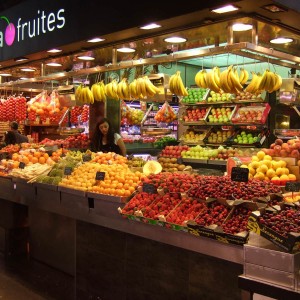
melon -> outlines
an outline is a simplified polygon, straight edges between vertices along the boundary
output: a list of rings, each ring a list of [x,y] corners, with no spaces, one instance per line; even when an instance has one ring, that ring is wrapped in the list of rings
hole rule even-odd
[[[159,162],[155,161],[147,161],[143,167],[143,173],[147,176],[151,174],[157,174],[161,172],[162,170],[162,166]]]

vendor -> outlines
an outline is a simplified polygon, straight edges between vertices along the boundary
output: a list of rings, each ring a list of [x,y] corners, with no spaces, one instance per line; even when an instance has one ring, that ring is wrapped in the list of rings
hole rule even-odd
[[[10,130],[6,132],[5,133],[5,143],[6,145],[15,144],[28,143],[28,137],[24,135],[22,135],[18,129],[18,123],[14,121],[10,123]]]
[[[91,150],[94,152],[99,152],[99,151],[107,153],[108,152],[114,152],[123,156],[126,156],[126,148],[124,142],[122,138],[118,133],[114,132],[109,120],[106,118],[102,118],[97,124],[92,138],[91,141]]]

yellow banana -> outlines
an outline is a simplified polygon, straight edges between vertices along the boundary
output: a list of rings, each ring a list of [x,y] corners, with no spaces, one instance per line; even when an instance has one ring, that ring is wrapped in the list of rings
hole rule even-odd
[[[197,73],[195,76],[195,82],[197,86],[203,88],[207,88],[206,75],[206,71],[207,70],[203,69],[198,72]]]
[[[117,93],[118,83],[114,78],[114,81],[113,79],[111,83],[112,87],[113,99],[115,100],[119,100],[118,94]]]
[[[177,84],[178,94],[176,95],[181,96],[188,96],[188,92],[185,87],[182,80],[180,73],[180,71],[177,71],[177,78],[178,76],[177,80]]]
[[[130,97],[133,99],[137,99],[138,97],[136,85],[137,81],[135,78],[129,85]]]
[[[125,100],[130,100],[129,85],[127,79],[128,78],[123,78],[122,81],[122,90],[124,97]]]
[[[177,83],[175,84],[176,79],[177,81],[177,75],[176,73],[172,75],[169,80],[169,89],[172,94],[176,94],[175,89],[176,89],[176,85]]]
[[[214,80],[214,75],[212,71],[211,71],[207,73],[206,76],[208,88],[217,93],[221,90],[220,89],[219,87]]]
[[[213,78],[215,83],[219,88],[220,86],[220,71],[219,67],[215,66],[217,67],[214,67],[212,71],[213,73]]]
[[[240,69],[240,73],[239,80],[241,85],[243,85],[247,82],[249,78],[249,74],[247,70],[243,68]]]
[[[119,98],[124,100],[125,97],[123,93],[123,80],[121,80],[117,85],[117,94]]]
[[[231,92],[231,89],[228,83],[228,76],[229,68],[227,68],[221,72],[220,77],[220,87],[224,92],[229,93]]]
[[[243,86],[240,84],[236,69],[237,68],[232,68],[229,73],[229,78],[231,82],[231,87],[232,85],[233,90],[235,90],[235,92],[241,91],[243,90]]]
[[[81,84],[76,88],[75,95],[75,100],[81,103],[83,102],[82,100],[82,96],[81,92],[82,90],[82,86]]]
[[[279,74],[275,73],[274,72],[275,79],[275,83],[272,91],[277,91],[279,88],[280,90],[280,88],[282,84],[282,78]]]
[[[258,87],[258,90],[265,90],[267,79],[268,81],[268,74],[269,70],[267,68],[263,73],[260,83]]]
[[[146,85],[146,89],[149,94],[153,96],[161,91],[160,90],[160,89],[155,86],[146,74],[144,77],[144,80]]]
[[[103,81],[101,81],[100,84],[100,88],[101,98],[103,102],[105,102],[107,98],[105,92],[105,85]]]
[[[268,75],[266,86],[267,91],[270,93],[273,91],[276,81],[276,78],[273,72],[269,71],[267,75]]]
[[[93,104],[94,102],[94,96],[92,92],[89,87],[86,87],[87,103],[89,104]]]

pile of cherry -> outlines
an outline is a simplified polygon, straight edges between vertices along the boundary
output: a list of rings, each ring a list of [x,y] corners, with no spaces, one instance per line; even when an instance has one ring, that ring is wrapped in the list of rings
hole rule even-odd
[[[174,173],[165,172],[155,175],[151,175],[142,179],[141,187],[144,184],[153,185],[157,192],[153,193],[149,193],[142,191],[134,195],[122,210],[122,214],[126,214],[140,216],[145,220],[149,219],[158,220],[165,220],[167,228],[169,223],[181,225],[185,225],[187,221],[192,220],[200,226],[216,225],[221,226],[224,232],[230,234],[235,234],[247,230],[248,218],[252,211],[242,204],[232,207],[227,205],[226,201],[218,201],[222,199],[231,200],[239,199],[248,200],[252,200],[272,194],[280,192],[280,188],[270,182],[264,182],[257,180],[251,180],[246,183],[241,183],[233,182],[229,177],[194,175],[196,174]],[[211,197],[211,201],[206,200]]]

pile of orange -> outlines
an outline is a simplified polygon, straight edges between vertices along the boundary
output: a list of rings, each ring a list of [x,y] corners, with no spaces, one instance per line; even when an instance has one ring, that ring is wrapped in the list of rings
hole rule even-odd
[[[31,152],[29,151],[25,151],[21,153],[14,153],[12,156],[12,160],[16,162],[23,162],[25,165],[37,163],[44,164],[46,163],[49,157],[48,153],[40,151]]]
[[[94,158],[93,158],[92,162],[96,162],[100,164],[116,164],[123,165],[127,164],[127,158],[121,155],[117,154],[113,152],[103,153],[99,152],[97,153],[96,153]]]
[[[63,153],[66,154],[69,150],[64,148],[60,148],[58,149],[52,153],[51,158],[53,161],[58,162],[59,158],[61,157]]]

